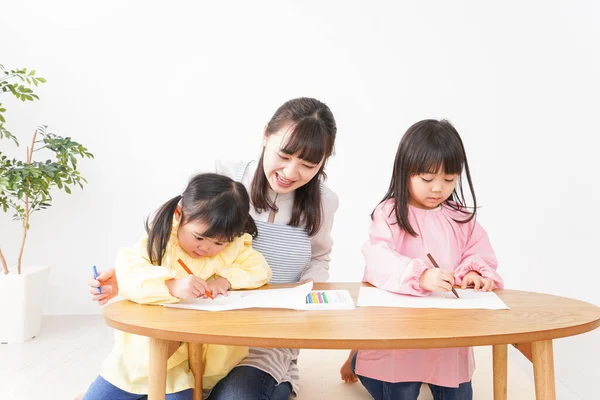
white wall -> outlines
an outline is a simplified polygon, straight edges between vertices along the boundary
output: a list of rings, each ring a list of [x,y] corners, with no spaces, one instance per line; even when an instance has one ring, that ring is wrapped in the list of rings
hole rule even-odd
[[[86,286],[92,264],[109,267],[119,246],[132,244],[141,234],[143,218],[165,200],[179,192],[192,172],[210,167],[215,158],[252,158],[259,152],[262,128],[282,101],[299,96],[315,96],[330,105],[338,121],[337,153],[329,165],[329,184],[342,199],[333,234],[336,242],[330,271],[334,281],[361,279],[363,266],[360,246],[366,238],[370,212],[386,191],[399,138],[410,124],[424,118],[450,118],[464,138],[473,173],[483,224],[491,236],[508,287],[570,296],[600,304],[597,288],[600,189],[596,177],[600,71],[598,7],[593,1],[466,3],[437,1],[402,4],[395,2],[310,1],[196,2],[119,1],[87,2],[60,0],[52,1],[5,2],[0,11],[1,63],[8,67],[33,67],[49,82],[38,90],[42,101],[25,105],[5,96],[0,100],[7,106],[9,126],[25,143],[36,124],[48,123],[55,132],[83,142],[97,157],[80,165],[90,185],[70,196],[56,194],[53,209],[34,215],[24,263],[52,265],[46,314],[97,313],[100,309],[89,301]],[[2,215],[0,243],[10,262],[16,259],[19,226]],[[1,141],[2,151],[11,147],[8,141]]]

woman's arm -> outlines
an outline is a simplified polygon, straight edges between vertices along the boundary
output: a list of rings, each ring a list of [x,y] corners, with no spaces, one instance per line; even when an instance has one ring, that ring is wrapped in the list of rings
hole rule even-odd
[[[322,208],[323,206],[322,224],[319,230],[311,239],[311,250],[312,254],[310,262],[302,273],[300,280],[305,280],[309,279],[318,282],[323,282],[328,280],[329,276],[329,269],[330,255],[333,244],[333,240],[331,233],[334,219],[334,215],[338,208],[339,204],[338,196],[332,191],[326,187],[322,185],[323,201]]]

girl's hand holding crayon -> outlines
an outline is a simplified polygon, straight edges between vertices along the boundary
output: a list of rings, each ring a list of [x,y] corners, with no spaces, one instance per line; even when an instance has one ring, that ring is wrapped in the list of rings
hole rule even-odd
[[[465,275],[465,276],[462,280],[462,286],[461,284],[462,289],[466,289],[469,286],[473,285],[476,292],[480,290],[485,292],[492,291],[495,287],[495,283],[491,280],[483,277],[475,271],[471,271]]]
[[[209,287],[206,281],[194,275],[189,275],[182,278],[175,279],[171,279],[165,282],[170,294],[174,297],[185,300],[195,299],[200,297],[207,298],[206,292]]]
[[[208,282],[207,283],[209,293],[212,293],[213,298],[220,294],[227,296],[227,293],[231,286],[230,282],[226,278],[220,277],[216,277],[216,278]]]
[[[421,275],[420,280],[420,287],[425,290],[433,292],[450,292],[452,288],[455,281],[454,278],[454,272],[449,270],[438,268],[432,268],[427,270]]]

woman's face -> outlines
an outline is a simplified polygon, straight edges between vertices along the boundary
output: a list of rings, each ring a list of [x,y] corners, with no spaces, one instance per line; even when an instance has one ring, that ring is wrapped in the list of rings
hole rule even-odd
[[[281,149],[285,147],[286,142],[291,131],[289,125],[275,133],[268,136],[265,131],[265,146],[263,160],[263,168],[268,182],[272,190],[279,194],[289,193],[306,184],[318,173],[324,161],[324,158],[317,164],[309,162],[298,157],[300,152],[291,155],[283,152]]]

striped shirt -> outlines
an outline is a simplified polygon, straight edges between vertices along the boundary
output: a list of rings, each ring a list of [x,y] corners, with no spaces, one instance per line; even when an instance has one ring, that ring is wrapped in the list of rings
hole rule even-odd
[[[302,226],[294,227],[287,225],[290,220],[294,197],[294,192],[279,195],[269,190],[269,194],[279,209],[272,224],[268,222],[268,212],[259,213],[251,207],[251,215],[255,220],[258,230],[258,236],[253,242],[253,248],[262,253],[271,267],[273,275],[269,283],[293,283],[303,279],[312,279],[318,282],[328,280],[329,256],[333,243],[331,232],[334,214],[338,206],[338,198],[327,186],[321,185],[323,214],[321,229],[311,238]],[[278,383],[289,382],[295,394],[299,394],[299,371],[297,365],[298,349],[261,348],[250,348],[249,355],[238,365],[254,367],[270,374]],[[257,162],[230,163],[222,162],[217,163],[217,172],[227,175],[240,182],[250,191],[251,182],[256,170]]]

